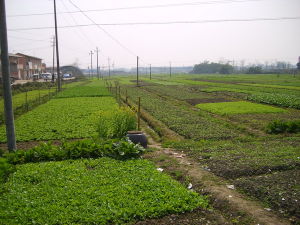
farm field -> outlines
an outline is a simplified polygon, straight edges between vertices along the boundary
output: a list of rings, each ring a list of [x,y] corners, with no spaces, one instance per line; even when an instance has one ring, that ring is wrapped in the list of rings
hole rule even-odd
[[[299,210],[299,201],[300,137],[297,126],[300,116],[300,111],[294,107],[284,107],[277,104],[262,104],[248,99],[249,94],[237,91],[211,91],[206,88],[223,88],[221,84],[235,85],[234,90],[241,90],[245,87],[261,94],[269,94],[270,87],[238,84],[248,82],[244,80],[234,82],[216,78],[216,87],[209,85],[215,83],[207,80],[199,81],[202,75],[182,75],[172,78],[164,78],[160,75],[151,79],[142,79],[140,87],[136,87],[134,77],[118,77],[114,80],[102,81],[90,80],[75,86],[70,86],[49,101],[18,117],[15,122],[18,143],[34,143],[38,141],[60,141],[60,145],[48,143],[25,151],[19,149],[15,155],[4,154],[0,161],[0,168],[7,168],[8,174],[4,173],[4,182],[0,190],[0,212],[5,216],[0,218],[1,222],[7,221],[11,224],[45,223],[54,224],[117,224],[134,223],[143,219],[150,224],[159,217],[166,225],[171,213],[198,219],[215,224],[223,224],[219,221],[234,221],[238,224],[254,224],[255,218],[248,218],[246,214],[231,214],[228,206],[221,207],[215,204],[209,193],[206,197],[196,188],[197,192],[187,189],[192,178],[184,177],[183,171],[172,171],[175,167],[172,163],[162,172],[151,162],[140,158],[140,154],[151,154],[121,139],[127,129],[135,129],[136,125],[135,117],[131,110],[120,107],[117,100],[122,99],[124,106],[126,99],[135,112],[140,97],[143,122],[143,129],[159,136],[163,147],[171,148],[176,154],[182,154],[195,161],[193,165],[224,179],[238,191],[249,198],[259,201],[262,206],[295,224],[300,223]],[[284,89],[277,83],[271,88],[274,93],[279,89],[278,93],[283,94],[285,90],[289,93],[298,90]],[[284,121],[291,127],[281,131],[274,121]],[[5,129],[2,125],[0,129],[0,142],[6,143]],[[120,83],[121,97],[120,99],[115,88]],[[272,134],[266,131],[267,126],[277,132]],[[166,156],[162,155],[152,161],[156,163]],[[169,140],[168,132],[177,134]],[[11,169],[7,166],[6,161],[12,165]],[[174,181],[170,175],[182,183]],[[113,88],[105,88],[109,84]]]
[[[48,141],[52,140],[61,141],[61,145],[51,144],[53,142],[43,143],[33,148],[12,153],[0,152],[0,224],[131,224],[141,220],[150,219],[197,210],[201,212],[201,219],[206,218],[204,212],[212,213],[207,211],[210,207],[208,199],[174,180],[168,175],[159,171],[153,163],[139,157],[144,151],[138,146],[117,137],[113,133],[120,132],[117,127],[108,130],[115,139],[104,139],[98,137],[99,116],[106,115],[117,115],[108,118],[112,127],[115,119],[125,118],[131,114],[122,114],[115,99],[104,88],[104,82],[93,81],[77,87],[78,93],[71,88],[64,91],[58,96],[19,117],[15,121],[18,145],[21,141],[33,142],[39,140]],[[3,125],[1,131],[1,138],[5,143],[5,133]],[[134,121],[129,120],[121,126],[126,126]],[[79,141],[67,140],[75,138]]]
[[[279,76],[273,75],[173,75],[170,79],[169,75],[152,75],[152,80],[142,75],[139,87],[136,87],[135,77],[120,78],[116,77],[120,84],[123,97],[137,104],[137,98],[141,97],[141,108],[172,130],[184,139],[179,141],[171,141],[165,140],[164,145],[185,153],[190,157],[196,160],[202,168],[226,179],[237,187],[239,191],[261,201],[266,207],[278,212],[281,216],[289,218],[292,223],[298,224],[300,220],[299,211],[295,210],[300,207],[299,177],[297,177],[300,163],[300,136],[299,132],[288,133],[284,131],[278,134],[267,133],[267,127],[275,121],[284,121],[295,124],[300,120],[300,94],[299,90],[300,84],[300,78],[282,74]],[[274,130],[280,130],[280,127],[273,127]],[[279,183],[273,188],[278,178]],[[148,124],[156,124],[149,121]],[[300,129],[295,127],[294,130]]]
[[[0,210],[1,214],[0,223],[9,224],[103,224],[123,224],[129,222],[162,216],[166,214],[192,210],[198,207],[206,208],[208,204],[207,200],[195,193],[190,191],[166,175],[156,170],[155,166],[148,161],[139,159],[123,161],[106,158],[99,159],[86,159],[57,162],[31,163],[18,166],[12,178],[4,186],[5,193],[0,195]]]

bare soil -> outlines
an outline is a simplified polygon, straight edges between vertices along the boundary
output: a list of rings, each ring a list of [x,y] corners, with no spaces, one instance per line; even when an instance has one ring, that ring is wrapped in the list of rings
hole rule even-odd
[[[185,101],[194,106],[195,105],[202,103],[212,103],[227,102],[232,102],[232,100],[224,98],[203,98],[201,99],[186,99]]]
[[[200,187],[197,191],[200,191],[201,194],[205,193],[210,196],[210,199],[215,199],[212,203],[214,208],[223,213],[224,217],[228,216],[227,221],[236,221],[236,224],[270,224],[274,225],[283,224],[290,224],[290,222],[277,216],[276,214],[265,209],[260,202],[250,200],[242,194],[225,186],[229,185],[228,181],[216,176],[210,172],[203,169],[199,163],[188,157],[184,154],[180,152],[177,152],[171,149],[164,149],[159,146],[161,145],[152,145],[151,147],[160,149],[144,156],[154,161],[159,167],[162,163],[157,160],[163,157],[172,158],[177,164],[176,169],[183,172],[185,176],[178,176],[182,178],[188,176],[192,183],[198,183]],[[169,167],[174,168],[174,162],[166,165],[165,168]],[[218,202],[221,203],[218,208]],[[194,224],[192,221],[190,224]]]

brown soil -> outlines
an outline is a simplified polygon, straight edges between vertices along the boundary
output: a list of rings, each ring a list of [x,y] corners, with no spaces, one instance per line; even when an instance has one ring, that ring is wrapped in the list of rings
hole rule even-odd
[[[63,142],[60,140],[52,140],[46,141],[47,140],[43,141],[35,141],[21,142],[17,142],[17,149],[20,150],[27,150],[39,145],[43,143],[51,142],[54,145],[59,145]],[[7,143],[0,143],[0,149],[7,150]],[[83,139],[68,139],[68,141],[72,141],[81,140]]]
[[[230,223],[229,223],[221,216],[211,211],[199,209],[196,209],[196,210],[182,214],[174,214],[170,215],[157,219],[149,219],[142,221],[137,222],[136,225],[150,225],[148,224],[155,225],[189,225],[194,224],[192,225],[217,224],[232,224]]]
[[[229,102],[233,101],[228,99],[222,98],[204,98],[202,99],[186,99],[186,103],[187,102],[192,105],[196,105],[202,103],[214,103],[225,102]]]
[[[230,184],[226,180],[216,176],[200,167],[198,162],[185,156],[184,154],[176,152],[171,149],[164,149],[159,145],[156,144],[149,147],[160,149],[145,157],[152,159],[163,157],[167,157],[171,158],[177,162],[177,169],[185,172],[187,176],[191,178],[193,182],[202,184],[202,193],[206,193],[212,196],[212,198],[220,202],[228,202],[228,209],[234,212],[242,212],[252,218],[260,224],[283,225],[291,223],[279,217],[272,212],[268,211],[258,202],[249,199],[240,193],[235,190],[230,189],[225,185]],[[221,204],[220,211],[224,210],[224,204]],[[217,207],[214,204],[213,207]],[[253,224],[252,222],[247,224]],[[238,223],[241,224],[246,224],[244,223]],[[194,224],[193,222],[189,224]]]

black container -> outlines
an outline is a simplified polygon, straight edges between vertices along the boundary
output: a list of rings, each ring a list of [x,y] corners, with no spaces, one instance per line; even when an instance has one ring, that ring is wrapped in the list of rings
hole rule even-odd
[[[128,139],[130,140],[135,144],[139,144],[145,148],[147,148],[147,138],[143,132],[139,131],[128,131],[126,137],[130,138]]]

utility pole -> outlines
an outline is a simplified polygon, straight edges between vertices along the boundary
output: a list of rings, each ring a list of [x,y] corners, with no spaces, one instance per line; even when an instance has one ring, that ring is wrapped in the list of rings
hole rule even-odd
[[[149,67],[150,71],[150,81],[151,79],[152,72],[151,69],[151,63],[150,65],[150,69]]]
[[[52,42],[53,52],[53,58],[52,73],[52,81],[53,83],[55,79],[54,75],[55,65],[55,36],[54,34]]]
[[[171,79],[172,70],[171,67],[171,61],[169,64],[169,73]]]
[[[93,51],[89,51],[91,52],[89,53],[91,57],[91,67],[90,65],[91,71],[91,77],[93,77],[93,72],[92,59],[92,55],[94,54]]]
[[[10,78],[9,57],[8,52],[7,29],[6,23],[5,0],[0,0],[0,36],[1,56],[2,68],[3,90],[4,104],[5,116],[6,130],[7,142],[8,150],[11,151],[15,151],[16,149],[15,129],[14,122],[14,117],[12,103],[12,98]]]
[[[139,86],[139,58],[137,55],[137,68],[136,72],[137,76],[136,85]]]
[[[110,71],[110,58],[108,58],[108,75],[110,80],[110,74],[111,76]]]
[[[99,71],[98,58],[98,51],[99,53],[98,47],[96,47],[96,51],[97,61],[97,77],[99,81]]]
[[[54,0],[54,12],[55,26],[55,30],[56,46],[56,51],[57,67],[57,79],[58,91],[61,91],[61,81],[60,72],[59,57],[58,40],[57,24],[56,7],[56,0]]]

